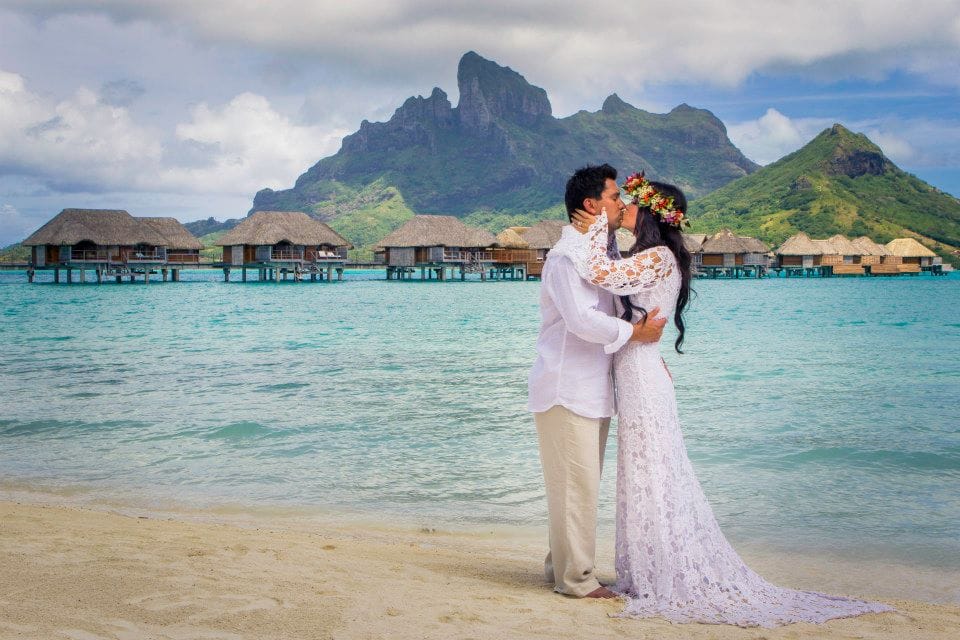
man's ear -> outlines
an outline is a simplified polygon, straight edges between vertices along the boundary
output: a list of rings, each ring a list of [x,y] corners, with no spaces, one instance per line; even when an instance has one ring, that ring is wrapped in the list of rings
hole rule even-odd
[[[595,216],[599,215],[600,211],[597,200],[590,198],[584,199],[582,209],[591,215]]]

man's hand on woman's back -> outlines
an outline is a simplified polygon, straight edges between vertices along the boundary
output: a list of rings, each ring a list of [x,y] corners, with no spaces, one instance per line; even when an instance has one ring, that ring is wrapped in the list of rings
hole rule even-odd
[[[666,317],[656,317],[660,310],[660,307],[654,307],[648,311],[647,315],[644,321],[634,324],[631,341],[652,343],[659,342],[662,335],[663,329],[667,321]]]

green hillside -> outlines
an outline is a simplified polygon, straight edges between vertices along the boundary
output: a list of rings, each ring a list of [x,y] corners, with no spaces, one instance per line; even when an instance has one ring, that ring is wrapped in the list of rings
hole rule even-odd
[[[223,248],[213,244],[229,230],[225,229],[202,235],[198,237],[203,246],[200,252],[201,260],[207,262],[221,262],[223,255]]]
[[[363,122],[357,132],[344,138],[340,152],[321,160],[299,177],[292,190],[260,190],[251,210],[301,210],[329,223],[358,246],[367,246],[415,213],[456,215],[497,232],[509,224],[529,224],[543,217],[559,217],[565,182],[574,169],[589,163],[609,162],[625,173],[643,168],[651,177],[672,180],[693,195],[703,195],[758,168],[729,141],[724,125],[708,111],[681,105],[666,114],[654,114],[633,107],[614,95],[607,98],[599,112],[580,112],[564,119],[555,118],[545,91],[528,83],[520,74],[470,52],[462,57],[458,70],[459,104],[454,108],[443,91],[435,88],[429,97],[410,97],[386,123]]]
[[[24,246],[19,243],[15,243],[0,249],[0,263],[24,263],[30,261],[30,248]]]
[[[822,132],[804,147],[746,177],[740,178],[691,203],[690,214],[695,232],[712,232],[726,226],[738,232],[759,237],[776,246],[795,232],[802,231],[813,237],[828,237],[838,233],[853,237],[866,235],[883,244],[896,237],[915,236],[946,259],[957,260],[949,251],[960,245],[960,201],[903,171],[883,155],[882,151],[864,135],[854,133],[838,124]]]

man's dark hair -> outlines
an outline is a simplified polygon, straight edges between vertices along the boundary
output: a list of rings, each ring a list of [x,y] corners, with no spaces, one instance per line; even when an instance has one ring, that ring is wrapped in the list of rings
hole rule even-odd
[[[607,179],[617,180],[617,170],[609,164],[605,163],[598,166],[586,166],[579,169],[570,177],[566,184],[565,197],[565,203],[568,214],[568,218],[572,219],[573,212],[577,209],[582,209],[585,198],[600,199]]]

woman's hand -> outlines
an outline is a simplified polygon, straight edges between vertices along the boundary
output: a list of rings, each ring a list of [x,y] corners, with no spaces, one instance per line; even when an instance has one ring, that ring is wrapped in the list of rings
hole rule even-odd
[[[586,234],[590,226],[596,221],[597,217],[590,214],[578,208],[572,215],[571,222],[572,226],[579,232],[582,234]]]

